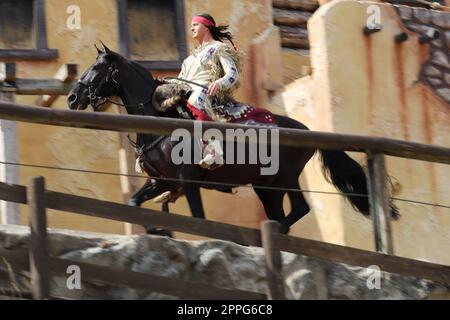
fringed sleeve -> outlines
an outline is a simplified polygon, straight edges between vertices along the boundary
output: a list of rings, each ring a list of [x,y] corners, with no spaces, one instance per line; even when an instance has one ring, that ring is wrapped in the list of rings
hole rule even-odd
[[[226,57],[220,56],[219,59],[220,62],[224,71],[224,76],[218,80],[217,81],[223,90],[231,89],[237,85],[238,84],[238,80],[239,74],[237,68],[237,67],[234,62],[230,57]]]
[[[218,95],[232,95],[232,92],[239,88],[240,84],[239,78],[241,73],[241,64],[242,56],[241,52],[234,49],[230,47],[223,43],[219,43],[219,44],[214,55],[214,61],[212,69],[213,80],[218,82],[221,86],[221,91]]]

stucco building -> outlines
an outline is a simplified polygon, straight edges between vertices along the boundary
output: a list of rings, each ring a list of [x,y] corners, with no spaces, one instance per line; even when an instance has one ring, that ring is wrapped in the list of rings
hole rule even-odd
[[[208,12],[220,23],[229,24],[238,46],[245,54],[245,70],[237,99],[298,119],[313,130],[380,136],[445,146],[450,146],[449,57],[450,13],[377,2],[335,1],[320,6],[315,0],[287,1],[255,0],[169,0],[153,1],[123,0],[36,0],[26,1],[2,1],[0,15],[4,32],[0,36],[0,60],[16,61],[19,78],[52,78],[61,65],[69,63],[77,64],[81,73],[95,61],[96,51],[93,45],[101,40],[112,49],[143,64],[156,76],[177,75],[183,59],[194,46],[189,30],[190,20],[195,13]],[[17,159],[20,163],[96,171],[134,174],[131,154],[125,136],[117,133],[18,123],[9,138],[17,142]],[[393,224],[395,254],[446,264],[450,264],[450,216],[448,208],[402,202],[397,202],[403,218]],[[374,250],[372,222],[361,216],[340,196],[314,193],[306,193],[312,211],[292,228],[292,235]],[[144,179],[123,179],[119,177],[85,172],[64,171],[21,166],[17,172],[17,183],[27,184],[29,176],[44,175],[49,189],[116,202],[125,202],[130,193],[144,183]],[[388,157],[388,169],[393,178],[393,192],[396,197],[438,204],[449,204],[449,166]],[[257,228],[265,216],[262,206],[251,188],[241,187],[234,196],[211,191],[202,191],[207,219]],[[61,213],[49,210],[49,225],[53,227],[121,234],[140,231],[123,223]],[[300,181],[304,190],[336,192],[334,188],[324,180],[318,160],[314,159],[308,165]],[[382,31],[366,36],[362,30],[372,16],[373,5],[380,14]],[[169,207],[173,213],[189,215],[187,201],[183,197]],[[427,27],[439,31],[439,36],[431,42],[418,41],[428,31]],[[34,105],[37,96],[16,96],[15,101]],[[27,224],[26,207],[21,207],[18,216],[20,223]],[[63,95],[51,108],[68,109]],[[395,36],[402,32],[409,36],[404,43],[395,42]],[[361,163],[365,162],[364,154],[352,154]],[[143,206],[159,209],[159,205],[148,202]],[[120,112],[113,105],[107,112]]]

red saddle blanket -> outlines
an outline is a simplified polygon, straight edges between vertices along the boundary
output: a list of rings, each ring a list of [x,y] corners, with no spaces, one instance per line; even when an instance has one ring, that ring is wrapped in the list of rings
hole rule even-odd
[[[276,120],[274,116],[271,112],[266,109],[254,107],[249,105],[238,103],[228,103],[228,104],[216,107],[215,106],[215,111],[223,118],[227,120],[227,122],[239,124],[256,125],[273,126],[277,126]],[[187,102],[187,106],[196,120],[211,121],[213,120],[203,111],[196,108],[188,103]]]

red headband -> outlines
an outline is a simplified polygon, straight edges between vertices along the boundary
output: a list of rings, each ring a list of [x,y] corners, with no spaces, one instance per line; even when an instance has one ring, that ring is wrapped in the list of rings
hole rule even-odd
[[[210,26],[212,27],[216,25],[211,21],[208,19],[201,16],[194,16],[192,20],[193,24],[195,22],[200,23],[206,26]]]

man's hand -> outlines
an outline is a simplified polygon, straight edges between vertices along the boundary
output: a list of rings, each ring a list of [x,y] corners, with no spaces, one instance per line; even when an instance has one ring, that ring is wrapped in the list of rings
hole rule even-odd
[[[169,83],[162,77],[156,77],[154,80],[157,86]]]
[[[214,96],[215,95],[220,91],[221,87],[219,83],[217,82],[213,82],[209,87],[207,92],[210,96]]]

